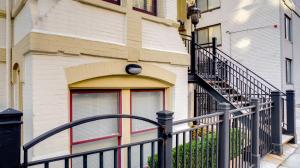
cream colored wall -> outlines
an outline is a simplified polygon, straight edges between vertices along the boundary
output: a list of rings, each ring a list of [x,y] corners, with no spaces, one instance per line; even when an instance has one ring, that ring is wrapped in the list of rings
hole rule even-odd
[[[32,134],[26,135],[25,142],[33,138],[50,129],[69,121],[69,92],[68,83],[66,78],[65,69],[68,67],[90,63],[118,61],[113,59],[88,56],[80,55],[82,56],[75,56],[63,54],[36,54],[32,53],[25,56],[24,93],[24,118],[28,119],[28,122],[24,122],[24,126],[27,128],[32,128]],[[187,117],[187,68],[184,66],[179,66],[154,63],[147,63],[153,65],[154,65],[171,72],[176,75],[175,85],[171,91],[172,95],[169,109],[175,111],[175,120],[182,119]],[[69,136],[68,131],[56,137],[63,143],[57,143],[57,139],[49,140],[39,146],[34,150],[33,155],[41,157],[50,153],[63,153],[69,151]],[[30,116],[32,116],[32,121],[30,124]]]

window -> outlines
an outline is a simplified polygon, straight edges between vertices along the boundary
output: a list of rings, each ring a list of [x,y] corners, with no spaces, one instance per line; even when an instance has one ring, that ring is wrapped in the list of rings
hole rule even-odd
[[[220,0],[197,0],[197,5],[200,10],[201,13],[216,9],[220,8],[221,5]]]
[[[217,25],[210,26],[202,28],[201,28],[197,30],[197,43],[203,45],[207,44],[212,42],[212,38],[215,37],[217,38],[217,45],[221,45],[222,44],[221,29],[221,25],[219,24]]]
[[[286,83],[288,84],[292,84],[292,60],[290,59],[286,59]]]
[[[153,15],[156,15],[156,0],[133,0],[133,6],[134,10],[140,11],[146,13]]]
[[[70,117],[71,121],[93,116],[97,115],[110,114],[120,114],[120,108],[119,106],[120,102],[120,95],[119,91],[72,91],[71,98],[71,115]],[[119,129],[120,125],[118,120],[114,119],[108,119],[106,120],[96,121],[88,123],[72,128],[71,138],[72,140],[72,145],[80,144],[82,143],[91,142],[104,139],[116,137],[120,136]]]
[[[131,113],[132,115],[141,116],[156,121],[156,116],[157,118],[156,112],[161,111],[164,109],[164,91],[162,90],[132,90],[131,93]],[[131,132],[133,133],[137,133],[142,132],[153,129],[153,125],[151,124],[136,120],[132,120]]]
[[[120,5],[120,0],[104,0],[104,1],[113,3],[119,5]]]
[[[292,33],[291,30],[292,32],[291,27],[291,20],[286,14],[285,17],[285,39],[289,40],[287,41],[292,41]]]

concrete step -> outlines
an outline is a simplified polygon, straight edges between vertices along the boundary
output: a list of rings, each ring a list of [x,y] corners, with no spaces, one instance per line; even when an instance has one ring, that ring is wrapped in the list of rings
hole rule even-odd
[[[294,137],[290,135],[282,134],[282,144],[288,144]]]

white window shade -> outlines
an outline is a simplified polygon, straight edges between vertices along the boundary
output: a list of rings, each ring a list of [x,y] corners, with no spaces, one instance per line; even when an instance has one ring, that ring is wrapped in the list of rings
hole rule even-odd
[[[84,118],[98,115],[111,114],[119,114],[119,93],[115,92],[109,92],[105,93],[78,93],[80,94],[74,93],[72,95],[72,121]],[[119,123],[117,119],[104,119],[106,120],[101,120],[88,123],[73,127],[73,142],[85,141],[88,140],[106,137],[116,135],[119,133]]]
[[[219,7],[220,7],[220,0],[209,0],[208,3],[208,9],[213,9]]]
[[[156,112],[163,110],[164,106],[163,96],[164,92],[162,91],[132,91],[131,93],[132,101],[131,103],[132,115],[140,116],[156,121],[157,119]],[[155,127],[155,126],[149,123],[144,122],[136,120],[132,120],[132,130],[133,132],[145,130],[150,129]]]

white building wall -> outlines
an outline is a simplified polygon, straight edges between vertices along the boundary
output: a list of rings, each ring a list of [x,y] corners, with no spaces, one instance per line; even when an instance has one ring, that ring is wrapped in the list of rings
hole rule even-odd
[[[6,109],[7,106],[5,105],[7,104],[6,99],[6,91],[7,93],[6,84],[6,64],[2,62],[0,62],[0,112]]]
[[[30,126],[30,122],[25,122],[25,127],[30,128],[32,127],[32,137],[36,137],[46,131],[63,124],[69,122],[69,90],[65,76],[64,68],[81,64],[84,64],[96,62],[104,62],[113,61],[111,59],[83,56],[70,56],[66,57],[62,55],[55,56],[39,55],[27,55],[25,61],[25,71],[24,76],[26,76],[24,83],[24,118],[30,119],[31,115],[33,126]],[[173,100],[172,104],[175,112],[175,120],[187,118],[187,67],[173,66],[162,64],[155,64],[176,74],[177,78],[174,90],[173,91]],[[33,156],[37,156],[42,157],[48,154],[58,154],[67,153],[69,150],[69,133],[68,131],[51,138],[37,146],[33,152]],[[25,138],[27,142],[30,139]]]
[[[198,27],[203,27],[216,24],[221,23],[222,35],[222,45],[221,49],[266,79],[276,86],[281,88],[281,75],[280,30],[275,25],[279,26],[279,0],[233,0],[229,1],[225,0],[221,0],[221,8],[213,11],[202,14]]]
[[[32,13],[30,3],[26,3],[26,4],[24,7],[16,17],[14,20],[13,25],[14,23],[13,30],[13,39],[14,45],[18,43],[21,40],[31,31],[32,27]]]
[[[143,20],[142,23],[142,47],[145,48],[149,49],[165,51],[183,53],[187,53],[187,51],[180,37],[177,29],[173,27],[166,26],[162,24],[158,24],[150,21]]]
[[[86,5],[75,1],[65,0],[61,0],[54,4],[53,1],[49,0],[47,1],[38,1],[38,15],[34,22],[33,31],[36,32],[42,32],[52,34],[56,34],[98,41],[102,41],[112,43],[125,44],[126,30],[125,26],[126,22],[124,14],[118,13],[111,11]]]
[[[0,48],[5,48],[6,46],[6,19],[2,18],[0,18]]]
[[[6,8],[6,0],[0,0],[0,10],[5,10]]]

